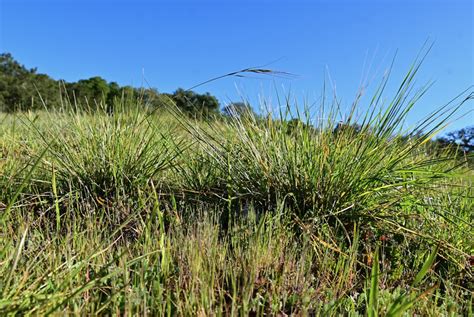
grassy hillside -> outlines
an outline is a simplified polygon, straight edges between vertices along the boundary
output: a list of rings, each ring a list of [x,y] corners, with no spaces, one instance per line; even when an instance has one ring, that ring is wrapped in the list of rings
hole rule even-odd
[[[421,93],[410,94],[415,71],[410,71],[388,106],[382,107],[380,90],[356,122],[354,114],[362,108],[355,102],[344,125],[338,125],[339,111],[337,103],[324,104],[314,113],[308,111],[299,115],[300,121],[283,120],[285,113],[263,117],[248,115],[204,121],[191,120],[171,105],[168,112],[146,113],[140,105],[129,105],[113,114],[77,112],[71,108],[60,111],[2,115],[0,133],[0,314],[55,314],[226,315],[300,314],[331,315],[472,315],[473,263],[473,173],[461,158],[447,152],[434,153],[426,144],[457,108],[457,104],[440,109],[419,126],[403,131],[404,121]],[[325,118],[314,123],[311,118]]]

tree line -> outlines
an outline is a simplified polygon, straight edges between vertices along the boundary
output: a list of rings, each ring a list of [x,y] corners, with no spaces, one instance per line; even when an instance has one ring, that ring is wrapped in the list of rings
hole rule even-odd
[[[36,68],[29,69],[15,60],[10,53],[1,53],[0,58],[0,111],[7,112],[36,110],[45,108],[52,109],[59,109],[65,104],[71,104],[81,108],[94,109],[98,107],[106,107],[108,111],[113,112],[116,105],[125,100],[134,102],[138,99],[147,107],[154,109],[165,106],[170,99],[176,106],[184,112],[194,116],[222,115],[228,117],[240,117],[250,114],[255,115],[250,105],[242,102],[231,103],[221,110],[218,99],[209,93],[200,94],[192,91],[179,88],[172,93],[159,93],[156,89],[150,88],[145,89],[128,86],[121,86],[115,82],[109,82],[98,76],[73,82],[66,82],[62,80],[56,80],[45,74],[38,73]],[[443,147],[455,145],[462,151],[470,153],[474,152],[474,125],[447,134],[437,139],[436,143]],[[292,119],[291,125],[298,125],[299,119]]]
[[[61,80],[56,80],[45,74],[38,73],[36,68],[29,69],[15,60],[10,53],[1,53],[0,58],[0,111],[9,112],[35,110],[47,108],[52,109],[60,108],[65,104],[72,104],[78,107],[92,109],[101,106],[112,112],[114,107],[119,101],[140,99],[145,106],[153,109],[163,106],[168,98],[172,99],[177,106],[184,112],[205,115],[220,112],[220,106],[216,97],[208,93],[201,94],[179,88],[172,93],[160,93],[154,88],[138,88],[130,86],[121,86],[115,82],[109,82],[98,76],[73,82],[68,82]]]

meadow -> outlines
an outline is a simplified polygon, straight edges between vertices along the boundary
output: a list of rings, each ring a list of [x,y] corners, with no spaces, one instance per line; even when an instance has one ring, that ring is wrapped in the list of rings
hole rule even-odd
[[[62,109],[0,115],[0,315],[60,315],[64,314],[226,316],[297,315],[352,316],[473,315],[473,172],[467,157],[454,150],[433,148],[430,141],[467,103],[472,103],[473,94],[469,90],[407,130],[406,120],[425,90],[413,90],[418,64],[413,65],[394,92],[385,91],[385,78],[373,97],[355,101],[340,124],[341,111],[337,100],[323,99],[314,107],[294,107],[292,97],[280,99],[277,112],[258,116],[247,112],[235,116],[195,119],[183,113],[168,99],[159,110],[150,110],[138,101],[117,100],[113,114],[100,106],[94,110],[78,109],[76,102],[65,100]]]

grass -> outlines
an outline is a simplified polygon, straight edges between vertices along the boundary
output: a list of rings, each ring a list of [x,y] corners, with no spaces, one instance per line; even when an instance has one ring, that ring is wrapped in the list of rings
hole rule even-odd
[[[76,112],[71,105],[60,111],[2,115],[0,141],[0,277],[0,314],[60,315],[64,314],[145,315],[369,315],[472,315],[473,287],[472,257],[474,246],[469,236],[473,233],[473,173],[462,159],[449,152],[432,153],[428,140],[442,128],[463,103],[471,102],[468,93],[435,112],[418,125],[406,131],[404,122],[425,90],[413,91],[414,79],[420,65],[420,60],[411,67],[389,104],[382,104],[386,78],[359,118],[354,115],[362,109],[359,98],[349,110],[345,124],[339,124],[340,112],[338,103],[321,104],[316,114],[303,106],[304,113],[291,114],[290,98],[280,101],[281,113],[266,117],[248,116],[194,121],[173,107],[149,113],[139,104],[125,104],[112,115],[103,110]],[[327,118],[314,124],[314,116]]]

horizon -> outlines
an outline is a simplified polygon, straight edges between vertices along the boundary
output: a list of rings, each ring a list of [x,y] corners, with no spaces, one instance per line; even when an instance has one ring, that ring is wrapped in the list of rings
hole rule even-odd
[[[161,92],[170,92],[180,87],[187,89],[212,78],[245,68],[259,66],[296,75],[291,77],[225,78],[197,87],[198,93],[209,92],[218,98],[223,107],[226,103],[248,99],[258,111],[258,101],[264,98],[275,106],[277,95],[291,92],[299,103],[306,99],[310,103],[318,101],[324,81],[336,93],[345,109],[349,108],[362,81],[372,82],[367,91],[366,101],[396,54],[392,76],[385,95],[387,99],[394,95],[397,86],[426,41],[434,44],[417,77],[417,88],[434,79],[433,86],[415,108],[408,123],[413,124],[429,112],[447,102],[474,83],[473,3],[469,1],[455,1],[448,4],[441,1],[362,1],[358,3],[343,1],[335,3],[326,1],[289,3],[283,1],[251,3],[246,1],[230,1],[220,5],[214,1],[191,2],[185,1],[155,3],[147,1],[132,2],[88,1],[15,1],[5,0],[0,3],[1,27],[0,48],[2,52],[9,52],[20,63],[52,77],[70,82],[97,76],[124,85],[156,88]],[[445,132],[459,129],[474,123],[473,111],[465,106],[461,111],[465,116],[449,126]]]

